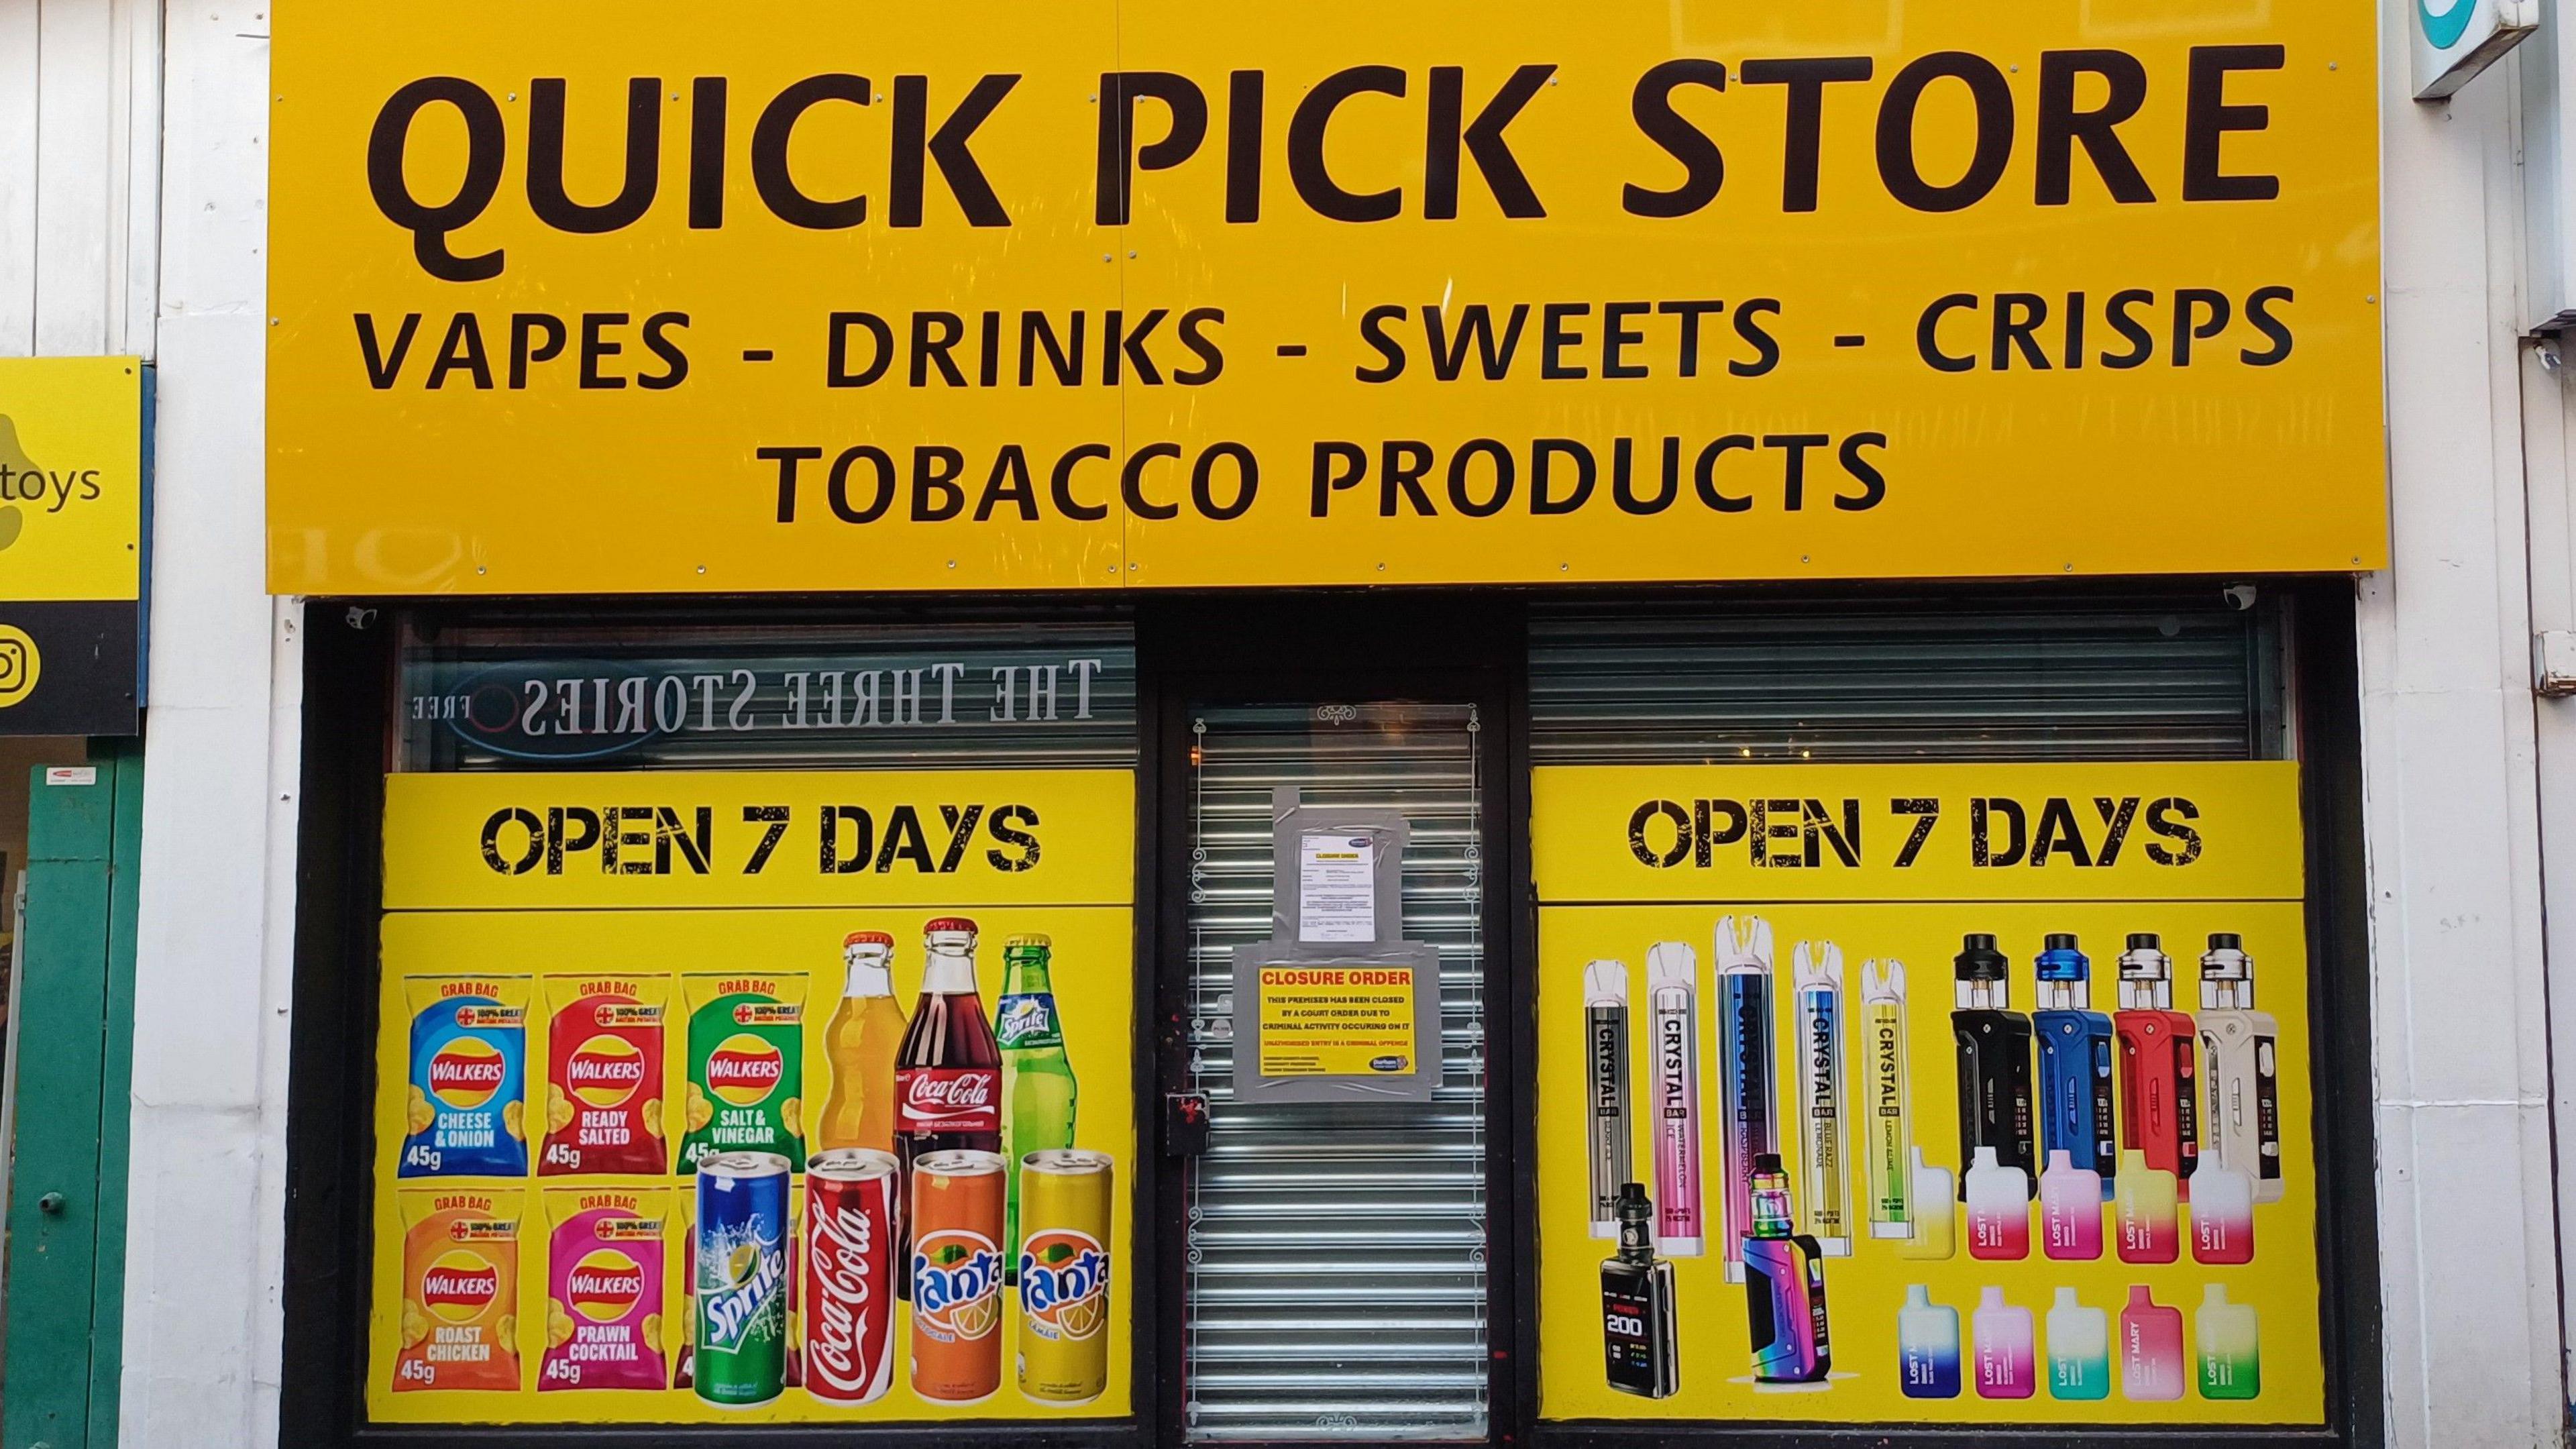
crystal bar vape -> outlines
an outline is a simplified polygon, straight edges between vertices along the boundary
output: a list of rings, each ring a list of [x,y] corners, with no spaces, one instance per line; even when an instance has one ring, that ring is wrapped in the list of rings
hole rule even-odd
[[[1696,1257],[1702,1252],[1703,1229],[1696,952],[1686,943],[1664,942],[1649,948],[1648,964],[1655,1098],[1656,1247],[1667,1256]]]
[[[1905,968],[1901,962],[1872,960],[1863,964],[1861,981],[1862,1033],[1867,1064],[1863,1080],[1867,1103],[1863,1132],[1864,1167],[1871,1237],[1882,1239],[1911,1238],[1910,1087],[1907,1071]]]
[[[1797,1014],[1800,1123],[1807,1226],[1827,1256],[1849,1256],[1851,1249],[1851,1214],[1847,1133],[1844,1108],[1844,977],[1842,955],[1837,944],[1799,942],[1793,956]]]
[[[1773,1022],[1773,939],[1769,923],[1757,917],[1723,917],[1717,922],[1715,943],[1721,1036],[1723,1111],[1720,1148],[1725,1218],[1723,1229],[1725,1275],[1729,1282],[1743,1282],[1742,1246],[1752,1223],[1751,1179],[1757,1157],[1779,1154],[1779,1140],[1774,1097],[1776,1077]]]
[[[1622,1187],[1634,1178],[1630,1113],[1628,969],[1622,960],[1594,960],[1585,967],[1586,1015],[1590,1115],[1587,1147],[1592,1201],[1591,1236],[1604,1240],[1617,1237],[1618,1211]]]

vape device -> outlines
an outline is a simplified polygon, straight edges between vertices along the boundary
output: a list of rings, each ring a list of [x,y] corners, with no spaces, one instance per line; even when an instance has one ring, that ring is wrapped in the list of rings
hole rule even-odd
[[[2173,1401],[2183,1397],[2183,1352],[2181,1310],[2155,1303],[2149,1285],[2132,1285],[2120,1322],[2123,1397],[2133,1401]]]
[[[2049,934],[2036,961],[2037,991],[2033,1024],[2038,1051],[2040,1148],[2043,1154],[2063,1150],[2075,1164],[2098,1173],[2107,1188],[2116,1172],[2118,1144],[2114,1119],[2114,1059],[2112,1023],[2108,1015],[2091,1009],[2088,961],[2073,934]]]
[[[1909,1237],[1895,1245],[1900,1258],[1928,1261],[1948,1260],[1955,1254],[1957,1206],[1953,1196],[1953,1174],[1946,1168],[1927,1165],[1920,1147],[1909,1148],[1913,1219]]]
[[[2255,1202],[2280,1201],[2283,1191],[2278,1102],[2277,1023],[2272,1015],[2254,1010],[2253,962],[2236,933],[2212,933],[2201,961],[2199,1033],[2206,1077],[2208,1110],[2202,1129],[2217,1164],[2243,1174],[2253,1185]]]
[[[2200,1397],[2210,1400],[2240,1400],[2258,1397],[2260,1389],[2259,1332],[2256,1311],[2251,1305],[2230,1303],[2225,1284],[2212,1283],[2205,1286],[2203,1302],[2195,1314]]]
[[[2107,1399],[2110,1378],[2108,1318],[2104,1310],[2081,1305],[2074,1288],[2060,1285],[2055,1291],[2054,1305],[2046,1317],[2046,1334],[2050,1365],[2051,1397],[2075,1402]]]
[[[2123,1165],[2115,1189],[2114,1205],[2117,1228],[2117,1253],[2122,1262],[2155,1264],[2176,1262],[2179,1256],[2177,1179],[2171,1172],[2149,1166],[2137,1149],[2123,1149]]]
[[[2050,1259],[2079,1261],[2098,1259],[2103,1248],[2103,1179],[2088,1167],[2077,1167],[2064,1149],[2051,1149],[2040,1183],[2044,1250]]]
[[[1753,1217],[1743,1247],[1753,1369],[1756,1384],[1811,1383],[1825,1380],[1831,1368],[1822,1252],[1814,1236],[1794,1234],[1788,1177],[1777,1154],[1761,1154],[1755,1161],[1750,1183]]]
[[[1900,1385],[1906,1398],[1958,1398],[1961,1385],[1961,1333],[1956,1309],[1931,1302],[1927,1284],[1909,1285],[1906,1302],[1899,1314]]]
[[[1975,1164],[1979,1148],[1992,1148],[2000,1166],[2020,1169],[2026,1186],[2034,1189],[2038,1168],[2033,1130],[2032,1025],[2029,1016],[2009,1010],[2009,963],[1990,934],[1968,934],[1954,962],[1956,981],[1952,1022],[1957,1054],[1961,1163]]]
[[[1592,1203],[1591,1236],[1605,1240],[1618,1234],[1618,1208],[1622,1187],[1633,1179],[1629,1080],[1628,969],[1622,960],[1595,960],[1585,967],[1587,1055],[1590,1110],[1588,1149]]]
[[[1861,977],[1861,1031],[1866,1062],[1863,1080],[1866,1103],[1863,1131],[1864,1168],[1871,1237],[1883,1239],[1911,1238],[1910,1089],[1907,1073],[1905,968],[1901,962],[1872,960],[1863,965]]]
[[[1608,1384],[1615,1390],[1650,1398],[1667,1398],[1678,1390],[1678,1358],[1674,1268],[1670,1262],[1657,1260],[1652,1241],[1653,1208],[1639,1183],[1622,1184],[1615,1198],[1619,1237],[1616,1255],[1601,1264],[1602,1306]]]
[[[2181,1197],[2188,1197],[2188,1181],[2198,1159],[2194,1025],[2190,1016],[2172,1009],[2171,961],[2161,950],[2156,933],[2132,933],[2118,965],[2120,1008],[2112,1018],[2120,1052],[2120,1146],[2141,1152],[2145,1165],[2173,1175]]]
[[[2212,1265],[2240,1265],[2253,1261],[2255,1240],[2253,1187],[2244,1174],[2232,1168],[2204,1164],[2194,1177],[2195,1186],[2191,1214],[2194,1261]]]
[[[1970,1226],[1970,1253],[1973,1258],[1988,1260],[2015,1260],[2027,1257],[2031,1204],[2027,1174],[2018,1169],[2000,1164],[1994,1147],[1980,1146],[1964,1179],[1964,1195]]]
[[[1698,1048],[1698,995],[1695,951],[1687,944],[1668,942],[1651,946],[1648,956],[1655,1117],[1654,1134],[1656,1189],[1655,1245],[1666,1256],[1696,1257],[1702,1252],[1703,1242]]]
[[[1841,952],[1836,944],[1799,942],[1793,955],[1797,1025],[1800,1126],[1807,1226],[1827,1256],[1848,1256],[1852,1248],[1848,1153],[1844,1107],[1844,976]]]
[[[2031,1311],[2005,1302],[2001,1286],[1983,1286],[1979,1305],[1972,1317],[1978,1396],[1993,1399],[2031,1398],[2035,1391],[2036,1348]]]
[[[1776,1077],[1773,1043],[1773,938],[1768,922],[1756,917],[1737,918],[1724,916],[1717,922],[1715,946],[1719,999],[1722,1069],[1721,1167],[1725,1221],[1723,1229],[1725,1273],[1728,1282],[1743,1282],[1742,1246],[1753,1217],[1750,1184],[1756,1158],[1780,1153],[1774,1094]]]

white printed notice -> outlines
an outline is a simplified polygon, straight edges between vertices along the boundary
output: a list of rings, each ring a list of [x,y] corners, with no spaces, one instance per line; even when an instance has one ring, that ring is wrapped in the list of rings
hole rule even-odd
[[[1346,833],[1303,832],[1299,840],[1299,938],[1300,942],[1363,943],[1377,941],[1375,844],[1370,838]]]

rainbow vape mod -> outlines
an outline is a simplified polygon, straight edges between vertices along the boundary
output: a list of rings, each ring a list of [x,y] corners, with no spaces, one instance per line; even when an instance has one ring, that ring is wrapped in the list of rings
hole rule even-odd
[[[1750,1183],[1753,1217],[1743,1248],[1754,1380],[1758,1383],[1811,1383],[1823,1380],[1831,1369],[1822,1251],[1813,1236],[1794,1234],[1788,1177],[1777,1154],[1762,1154],[1756,1158]]]

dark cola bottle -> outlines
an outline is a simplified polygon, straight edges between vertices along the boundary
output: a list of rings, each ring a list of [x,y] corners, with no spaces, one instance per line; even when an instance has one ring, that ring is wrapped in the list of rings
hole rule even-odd
[[[976,923],[955,917],[930,920],[925,927],[925,964],[922,988],[896,1059],[894,1148],[900,1169],[897,1200],[898,1279],[909,1293],[911,1165],[927,1154],[960,1149],[998,1154],[1001,1146],[1001,1050],[982,1007],[975,977]]]

